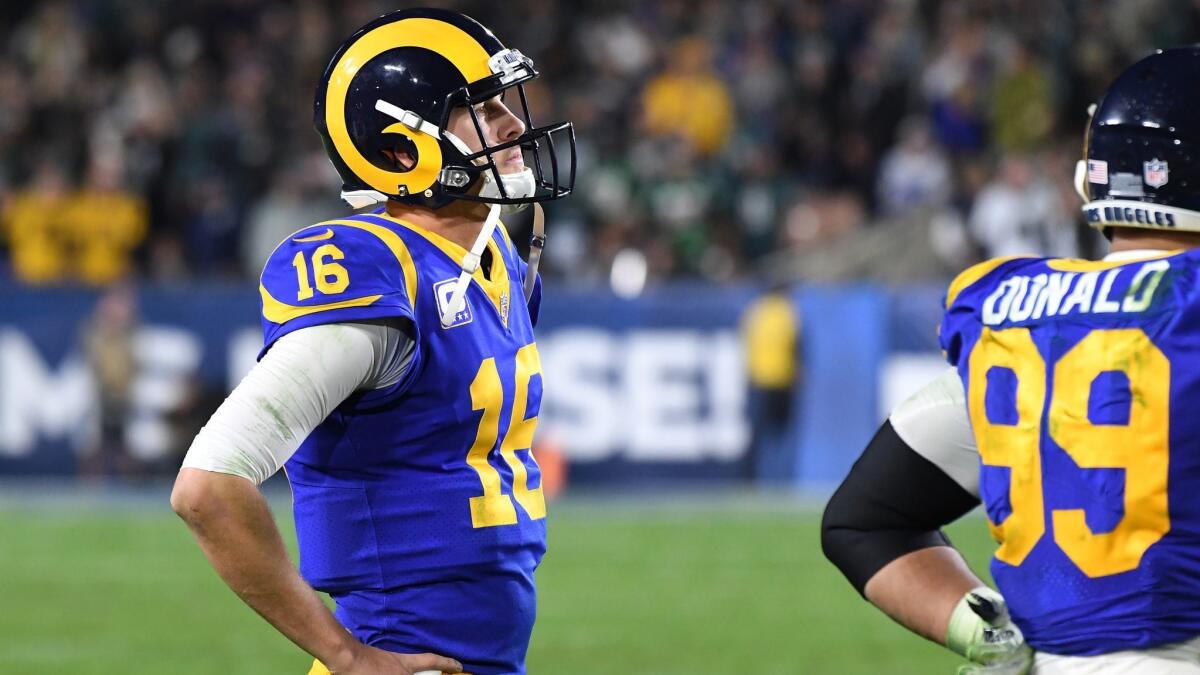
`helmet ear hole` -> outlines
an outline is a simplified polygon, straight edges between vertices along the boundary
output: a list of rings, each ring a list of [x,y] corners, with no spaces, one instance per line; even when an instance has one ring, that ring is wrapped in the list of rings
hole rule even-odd
[[[413,170],[419,162],[419,152],[412,140],[402,135],[397,135],[391,148],[387,148],[380,151],[391,167],[400,172],[407,172]]]

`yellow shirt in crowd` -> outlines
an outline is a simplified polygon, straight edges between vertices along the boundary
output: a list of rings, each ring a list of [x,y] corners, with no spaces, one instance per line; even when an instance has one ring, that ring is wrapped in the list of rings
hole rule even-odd
[[[91,285],[106,285],[127,276],[132,266],[132,254],[145,238],[148,224],[148,214],[144,199],[130,193],[86,189],[58,196],[35,192],[19,193],[13,197],[3,215],[4,228],[10,248],[13,272],[18,281],[30,284],[45,284],[76,281]]]
[[[723,82],[715,76],[706,74],[686,75],[664,74],[649,83],[643,95],[644,118],[647,130],[651,133],[664,135],[679,133],[701,154],[712,155],[723,147],[732,132],[734,112],[731,98]]]

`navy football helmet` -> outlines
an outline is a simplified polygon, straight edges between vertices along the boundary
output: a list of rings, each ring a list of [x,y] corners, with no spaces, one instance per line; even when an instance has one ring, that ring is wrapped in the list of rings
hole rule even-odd
[[[459,199],[506,205],[505,211],[570,194],[575,178],[575,142],[572,124],[565,122],[536,128],[531,119],[523,83],[538,76],[531,60],[516,50],[508,49],[486,28],[466,15],[442,9],[409,9],[390,13],[370,22],[341,45],[326,68],[315,95],[314,120],[328,155],[343,179],[342,198],[355,209],[391,199],[435,209]],[[518,137],[489,147],[473,106],[513,89],[517,92],[526,131]],[[453,108],[466,108],[484,147],[476,152],[446,129]],[[526,157],[526,170],[502,175],[495,158],[517,146]],[[394,160],[398,149],[414,161],[406,165]]]
[[[1097,106],[1093,108],[1086,139],[1085,157],[1076,168],[1076,187],[1085,202],[1083,209],[1089,224],[1102,230],[1111,227],[1132,227],[1170,230],[1200,231],[1200,149],[1200,95],[1195,87],[1200,80],[1200,46],[1191,46],[1158,51],[1131,66],[1112,83]]]

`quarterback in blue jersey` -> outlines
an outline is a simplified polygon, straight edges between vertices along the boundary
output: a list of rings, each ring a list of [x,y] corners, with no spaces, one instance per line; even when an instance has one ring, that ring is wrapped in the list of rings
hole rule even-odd
[[[301,228],[275,249],[260,278],[264,343],[259,362],[196,437],[174,487],[172,507],[185,519],[216,571],[243,600],[314,658],[311,674],[521,673],[536,614],[534,573],[545,551],[545,502],[531,449],[542,393],[541,365],[533,334],[542,294],[536,271],[520,259],[498,216],[572,191],[575,162],[571,124],[534,127],[522,84],[537,76],[530,58],[503,46],[491,32],[468,17],[447,10],[411,9],[384,15],[356,32],[334,54],[315,96],[315,125],[343,182],[342,198],[355,209],[378,209]],[[300,556],[299,571],[292,567],[257,485],[282,467],[291,483]],[[337,607],[331,614],[315,591],[330,594]]]
[[[1200,46],[1158,51],[1118,77],[1092,112],[1085,153],[1075,175],[1087,221],[1111,240],[1110,254],[1100,261],[1028,257],[991,260],[964,271],[950,286],[939,339],[952,369],[893,411],[826,508],[822,534],[825,552],[865,597],[910,629],[949,647],[971,660],[959,673],[1159,675],[1170,673],[1200,674],[1200,505],[1193,496],[1200,490],[1200,207],[1200,94]],[[939,529],[982,502],[997,547],[990,567],[997,590],[985,586],[968,568]]]

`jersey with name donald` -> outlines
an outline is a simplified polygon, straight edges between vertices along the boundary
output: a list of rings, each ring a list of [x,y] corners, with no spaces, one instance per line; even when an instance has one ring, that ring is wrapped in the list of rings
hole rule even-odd
[[[1039,651],[1071,655],[1091,655],[1181,641],[1200,635],[1200,471],[1200,250],[1101,261],[1037,258],[996,259],[966,270],[950,287],[939,341],[964,382],[970,420],[981,458],[980,494],[997,548],[992,563],[992,575],[1029,643]]]

